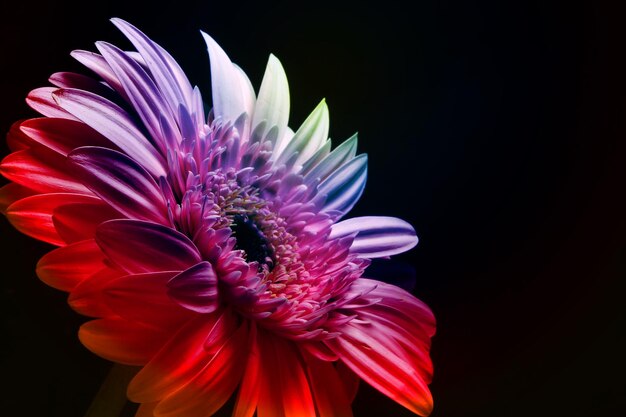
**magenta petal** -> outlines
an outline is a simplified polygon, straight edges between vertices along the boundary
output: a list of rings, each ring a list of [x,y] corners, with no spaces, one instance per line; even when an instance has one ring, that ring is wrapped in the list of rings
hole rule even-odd
[[[61,107],[75,116],[113,142],[129,156],[138,162],[152,174],[158,176],[165,175],[164,160],[154,147],[144,136],[127,113],[114,103],[92,93],[80,90],[70,89],[58,89],[54,95]]]
[[[159,186],[149,174],[136,162],[127,156],[119,152],[104,148],[94,147],[84,147],[75,150],[69,155],[69,159],[80,173],[80,177],[86,186],[111,206],[130,218],[152,221],[165,224],[169,222],[167,214],[167,207]]]
[[[193,266],[174,277],[167,283],[168,293],[174,300],[187,309],[201,313],[210,313],[216,310],[217,306],[217,278],[211,264],[205,261]]]
[[[366,258],[374,258],[390,256],[404,252],[412,248],[418,243],[418,239],[412,226],[408,223],[400,219],[392,217],[376,216],[366,216],[362,217],[353,218],[336,223],[332,227],[331,238],[340,238],[346,236],[355,235],[350,251]]]
[[[29,94],[26,99],[27,104],[34,110],[47,117],[55,117],[69,119],[76,119],[70,113],[60,107],[53,99],[53,92],[57,92],[57,88],[53,87],[43,87],[32,90]]]
[[[96,241],[110,261],[129,273],[136,273],[170,271],[182,271],[201,261],[199,254],[193,243],[183,234],[170,228],[154,223],[135,220],[112,220],[104,223],[99,226],[96,233]]]

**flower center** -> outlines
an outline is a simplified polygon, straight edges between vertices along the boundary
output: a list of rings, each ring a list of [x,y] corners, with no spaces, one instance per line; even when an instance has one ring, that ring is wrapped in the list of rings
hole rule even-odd
[[[234,248],[244,251],[247,262],[257,262],[259,266],[259,270],[263,270],[267,268],[268,272],[272,270],[274,263],[274,254],[271,246],[265,237],[262,231],[254,219],[254,215],[244,214],[237,214],[233,216],[233,220],[230,226],[237,243]]]

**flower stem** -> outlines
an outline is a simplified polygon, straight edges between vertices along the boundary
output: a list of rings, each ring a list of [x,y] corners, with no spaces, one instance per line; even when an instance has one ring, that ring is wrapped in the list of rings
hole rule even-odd
[[[119,417],[127,401],[126,391],[130,381],[138,371],[139,367],[125,366],[127,365],[114,364],[95,397],[84,417]]]

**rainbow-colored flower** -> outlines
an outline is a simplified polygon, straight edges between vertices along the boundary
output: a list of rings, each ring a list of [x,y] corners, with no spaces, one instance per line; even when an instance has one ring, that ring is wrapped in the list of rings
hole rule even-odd
[[[174,58],[134,27],[120,19],[112,20],[138,50],[130,53],[104,42],[95,43],[100,53],[73,51],[72,56],[93,72],[91,76],[62,72],[49,77],[54,87],[37,88],[28,95],[27,103],[44,117],[17,122],[7,135],[11,153],[1,163],[0,172],[12,182],[0,190],[0,208],[17,230],[58,247],[43,257],[37,267],[38,276],[50,286],[69,292],[69,304],[79,313],[96,318],[80,327],[79,338],[86,347],[102,357],[118,363],[143,366],[128,387],[128,398],[141,404],[138,416],[210,417],[236,392],[235,417],[282,417],[349,416],[359,378],[417,414],[428,415],[433,407],[428,387],[433,372],[428,349],[436,327],[431,311],[408,292],[389,284],[362,277],[371,259],[390,256],[411,249],[418,241],[411,225],[393,217],[360,217],[341,220],[359,198],[366,183],[367,155],[356,155],[356,134],[331,151],[328,109],[323,100],[295,133],[288,127],[289,95],[286,76],[278,59],[271,55],[257,96],[244,72],[203,32],[211,60],[212,107],[207,116],[199,89],[192,86]]]

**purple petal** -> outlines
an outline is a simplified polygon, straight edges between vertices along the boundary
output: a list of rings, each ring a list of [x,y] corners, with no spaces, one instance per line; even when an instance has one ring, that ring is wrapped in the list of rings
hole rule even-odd
[[[172,147],[182,139],[178,137],[162,137],[161,123],[167,123],[167,131],[177,134],[176,124],[170,108],[163,98],[161,93],[150,77],[136,61],[118,48],[104,42],[97,42],[96,45],[117,76],[125,90],[134,108],[144,123],[150,134],[158,144],[161,154],[165,154],[168,147]]]
[[[153,221],[159,223],[168,223],[167,207],[159,186],[151,176],[136,162],[127,156],[119,152],[104,148],[94,147],[83,147],[77,149],[69,154],[69,159],[79,172],[81,180],[86,186],[110,205],[129,218]]]
[[[354,218],[342,221],[333,225],[331,233],[331,238],[338,238],[354,234],[356,235],[350,250],[362,257],[369,258],[387,257],[404,252],[414,247],[417,243],[418,239],[412,226],[408,223],[400,219],[392,217],[374,216],[367,216]]]
[[[91,70],[101,78],[112,88],[122,96],[124,100],[129,101],[127,94],[110,66],[102,56],[94,52],[79,50],[73,50],[70,55],[86,67]]]
[[[182,271],[201,261],[199,253],[189,238],[177,231],[159,224],[142,221],[125,219],[107,221],[99,226],[96,233],[96,241],[110,261],[130,273],[158,272],[163,271]]]
[[[61,88],[74,88],[92,92],[104,97],[111,98],[114,96],[114,91],[109,87],[99,81],[87,76],[81,74],[69,72],[58,72],[53,74],[49,77],[49,81],[54,85]]]
[[[80,90],[70,89],[58,89],[54,95],[61,107],[75,116],[113,142],[129,156],[138,162],[152,174],[158,176],[165,175],[164,164],[162,157],[136,126],[131,117],[121,108],[115,104],[95,94]]]
[[[110,20],[131,42],[137,49],[145,61],[159,89],[169,104],[171,112],[175,114],[178,109],[178,105],[182,103],[188,108],[192,108],[192,88],[185,74],[176,61],[172,58],[170,54],[151,40],[134,26],[117,17]]]
[[[351,209],[358,200],[363,192],[367,176],[367,154],[362,154],[345,164],[333,173],[318,186],[318,195],[326,197],[323,206],[323,212],[336,211],[345,214]]]
[[[217,307],[217,296],[218,292],[217,285],[217,277],[210,263],[204,261],[182,272],[170,280],[167,285],[170,297],[187,309],[201,313],[212,313]]]

